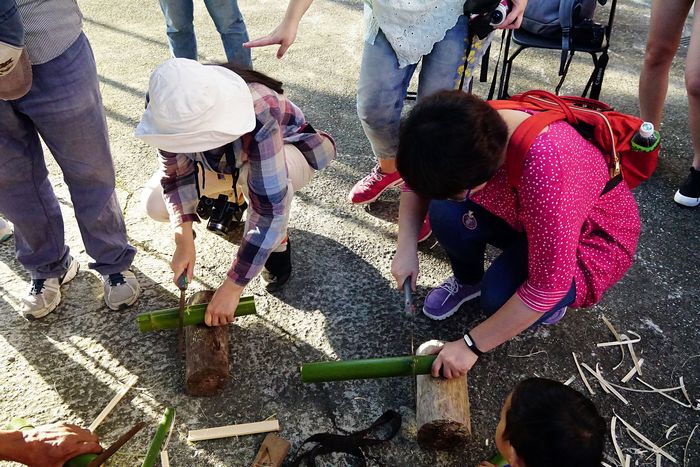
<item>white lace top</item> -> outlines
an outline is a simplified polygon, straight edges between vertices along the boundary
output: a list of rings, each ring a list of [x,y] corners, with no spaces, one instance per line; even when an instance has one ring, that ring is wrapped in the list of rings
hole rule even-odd
[[[365,24],[365,40],[372,45],[380,29],[384,34],[394,50],[400,67],[416,63],[425,55],[429,54],[435,44],[443,39],[447,31],[455,25],[459,17],[463,12],[464,0],[365,0],[364,16]]]

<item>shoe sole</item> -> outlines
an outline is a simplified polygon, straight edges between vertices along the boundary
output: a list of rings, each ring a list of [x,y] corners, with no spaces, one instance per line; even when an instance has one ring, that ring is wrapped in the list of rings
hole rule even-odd
[[[480,291],[466,297],[462,300],[455,306],[449,310],[445,313],[439,316],[433,315],[428,312],[424,306],[423,308],[423,314],[432,320],[441,321],[451,316],[456,313],[463,304],[481,295]]]
[[[267,292],[274,292],[279,290],[287,284],[291,276],[291,272],[289,273],[283,281],[269,282],[265,281],[265,280],[261,275],[261,279]]]
[[[680,191],[677,191],[674,196],[674,201],[678,204],[684,207],[696,207],[700,205],[700,198],[692,198],[681,194]]]
[[[386,190],[400,186],[404,183],[402,179],[396,181],[389,184],[375,196],[369,200],[359,201],[356,202],[351,199],[349,200],[352,204],[357,205],[362,205],[371,203],[378,199]]]

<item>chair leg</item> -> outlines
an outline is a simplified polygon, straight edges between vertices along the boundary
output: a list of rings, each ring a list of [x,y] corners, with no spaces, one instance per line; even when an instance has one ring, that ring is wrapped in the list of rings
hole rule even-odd
[[[499,86],[497,95],[497,99],[506,99],[508,81],[510,73],[510,69],[509,62],[510,62],[509,53],[511,41],[512,34],[512,30],[508,30],[507,34],[505,36],[502,40],[506,41],[504,45],[504,62],[499,82]]]

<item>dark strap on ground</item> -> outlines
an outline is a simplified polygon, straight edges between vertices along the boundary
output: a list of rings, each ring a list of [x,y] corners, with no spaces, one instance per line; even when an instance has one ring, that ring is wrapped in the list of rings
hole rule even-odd
[[[346,453],[359,458],[359,467],[366,467],[367,463],[366,457],[361,448],[367,446],[377,445],[391,440],[400,430],[402,420],[401,415],[393,410],[389,410],[372,423],[368,428],[346,435],[341,435],[329,433],[321,433],[315,434],[305,440],[297,451],[297,454],[306,443],[317,443],[313,447],[296,456],[292,463],[293,467],[301,466],[304,460],[307,466],[316,467],[315,458],[320,455],[338,452]],[[381,437],[382,429],[386,425],[390,431]],[[381,435],[376,438],[368,437],[372,434]]]

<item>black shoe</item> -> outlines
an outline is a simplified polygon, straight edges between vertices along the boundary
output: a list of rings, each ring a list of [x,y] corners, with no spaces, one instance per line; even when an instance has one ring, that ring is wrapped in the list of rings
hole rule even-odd
[[[292,269],[291,264],[291,244],[288,238],[285,251],[271,253],[264,266],[262,277],[266,290],[270,292],[276,291],[286,284],[290,277]]]
[[[689,175],[674,196],[674,201],[680,205],[687,207],[697,207],[700,203],[700,172],[692,167],[691,166]]]

